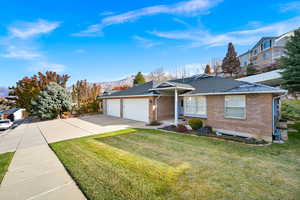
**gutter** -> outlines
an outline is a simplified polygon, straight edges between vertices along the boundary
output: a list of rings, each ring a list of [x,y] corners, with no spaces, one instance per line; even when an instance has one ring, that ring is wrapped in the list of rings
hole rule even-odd
[[[157,96],[161,96],[157,94],[149,94],[147,95],[130,95],[116,96],[103,96],[97,97],[101,99],[118,98],[131,97],[146,97]]]
[[[280,99],[282,97],[286,95],[285,93],[284,95],[282,95],[275,97],[272,98],[272,135],[276,134],[275,133],[275,125],[274,116],[275,112],[274,114],[275,106],[275,101],[276,99]],[[279,114],[281,114],[281,112],[279,109]]]
[[[285,93],[288,91],[284,90],[280,90],[278,91],[261,91],[245,92],[224,92],[208,93],[203,93],[187,94],[183,94],[178,96],[192,96],[207,95],[216,95],[231,94],[265,94],[280,93]]]

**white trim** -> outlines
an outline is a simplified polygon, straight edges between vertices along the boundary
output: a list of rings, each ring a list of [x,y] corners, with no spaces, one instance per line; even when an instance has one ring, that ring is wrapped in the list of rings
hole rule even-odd
[[[103,99],[117,98],[132,97],[145,97],[160,96],[171,96],[169,95],[164,95],[156,94],[152,94],[150,95],[130,95],[116,96],[109,96],[106,97],[104,96],[98,98]]]
[[[286,90],[280,90],[276,91],[261,91],[245,92],[224,92],[208,93],[204,93],[188,94],[183,94],[178,96],[191,96],[208,95],[224,95],[225,93],[225,95],[229,94],[227,95],[234,94],[260,94],[277,93],[285,93],[288,91]]]
[[[166,90],[175,89],[173,90],[178,89],[191,90],[195,90],[195,88],[181,87],[168,87],[166,88],[153,88],[149,89],[150,91],[157,90]]]
[[[207,115],[206,113],[206,115],[194,114],[190,114],[184,113],[183,116],[189,117],[202,118],[208,118]]]

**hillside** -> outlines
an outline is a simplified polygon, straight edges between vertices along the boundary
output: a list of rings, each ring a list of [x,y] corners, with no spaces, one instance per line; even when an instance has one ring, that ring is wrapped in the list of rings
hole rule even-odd
[[[0,97],[3,97],[8,96],[8,92],[9,92],[7,87],[0,87]]]

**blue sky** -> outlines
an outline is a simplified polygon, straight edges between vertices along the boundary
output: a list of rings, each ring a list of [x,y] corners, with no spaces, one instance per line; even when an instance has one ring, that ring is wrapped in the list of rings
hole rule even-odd
[[[1,2],[0,13],[0,63],[1,69],[0,86],[11,86],[25,75],[29,76],[39,71],[53,70],[71,75],[71,83],[80,79],[86,79],[91,82],[97,82],[117,80],[140,71],[147,73],[159,67],[163,67],[165,71],[172,72],[177,68],[184,67],[198,69],[212,59],[222,59],[225,55],[227,42],[233,42],[238,53],[242,53],[251,47],[261,36],[276,36],[300,26],[300,1],[274,0],[256,0],[248,1],[226,0],[183,0],[179,1],[163,0],[159,1],[143,0],[124,1],[120,0],[101,1],[97,0],[81,1],[67,0],[61,1],[53,0],[49,1],[31,0],[6,0]]]

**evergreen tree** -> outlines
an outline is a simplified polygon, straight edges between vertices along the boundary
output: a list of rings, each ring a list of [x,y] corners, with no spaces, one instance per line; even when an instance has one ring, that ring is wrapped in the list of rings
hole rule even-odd
[[[237,56],[237,52],[236,54],[235,49],[232,43],[230,42],[228,45],[228,50],[226,56],[224,57],[222,65],[222,69],[224,73],[229,73],[231,76],[231,78],[233,74],[238,74],[240,71],[241,70],[239,58],[238,60]]]
[[[133,84],[136,85],[141,85],[145,83],[145,79],[142,73],[140,72],[138,72],[134,79]]]
[[[36,99],[31,101],[32,106],[31,113],[36,116],[37,116],[42,119],[53,119],[62,116],[63,112],[71,111],[72,105],[71,97],[68,93],[65,88],[54,82],[50,82],[46,88],[40,92]]]
[[[282,84],[283,88],[288,90],[291,93],[295,94],[300,91],[300,28],[295,31],[294,36],[290,37],[292,38],[287,42],[286,47],[286,56],[281,58],[279,64],[280,62],[280,68],[283,69],[282,76],[282,80],[283,78]]]

